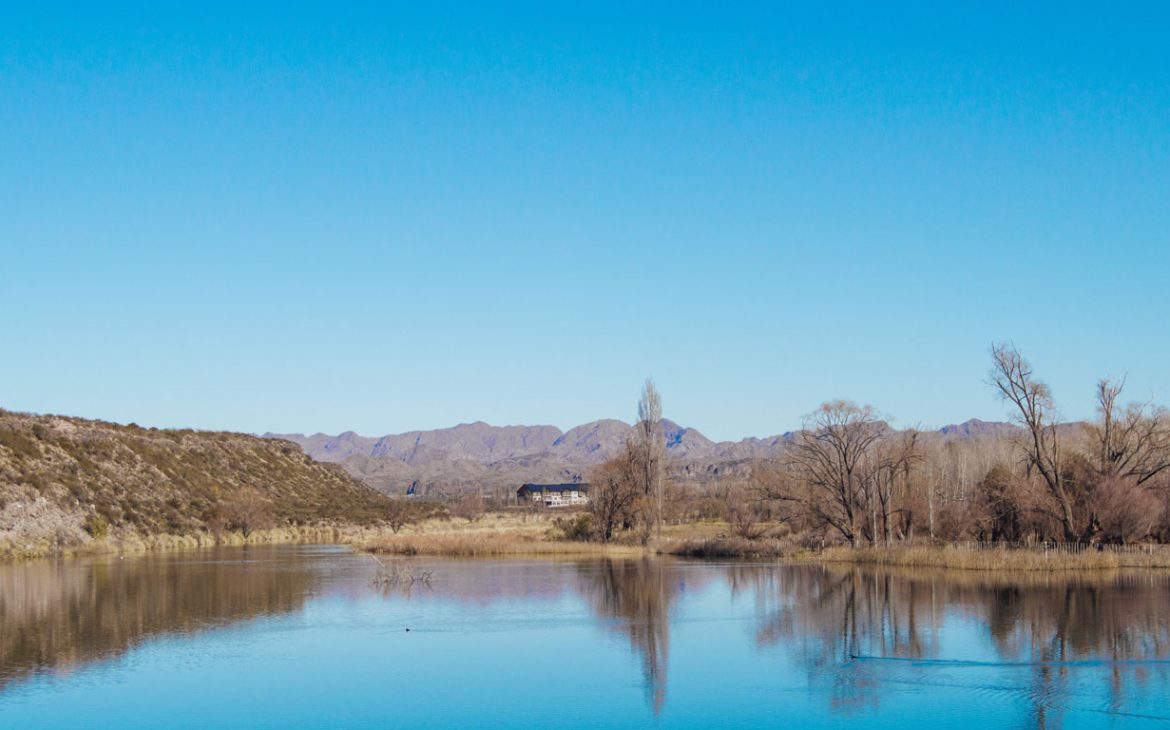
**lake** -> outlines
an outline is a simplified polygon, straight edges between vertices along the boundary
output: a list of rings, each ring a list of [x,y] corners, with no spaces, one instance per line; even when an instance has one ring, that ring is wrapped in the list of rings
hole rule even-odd
[[[131,557],[108,557],[0,566],[0,728],[732,728],[1149,727],[1170,725],[1170,573],[1112,573],[1092,576],[884,571],[805,565],[684,562],[664,559],[490,560],[410,559],[410,571],[431,576],[427,583],[376,585],[377,560],[336,546],[257,546]]]

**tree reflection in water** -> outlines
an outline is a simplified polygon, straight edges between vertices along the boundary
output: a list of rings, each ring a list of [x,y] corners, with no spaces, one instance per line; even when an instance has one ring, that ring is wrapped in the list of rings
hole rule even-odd
[[[609,628],[628,637],[632,648],[642,659],[644,683],[648,701],[656,714],[660,714],[666,699],[670,611],[682,591],[682,575],[668,563],[650,557],[638,560],[604,560],[580,564],[579,592],[587,599],[597,617],[610,620]]]
[[[1108,672],[1110,697],[1106,714],[1123,712],[1125,688],[1145,685],[1153,674],[1165,682],[1167,650],[1170,646],[1170,577],[1154,572],[1101,574],[1094,577],[1022,574],[1003,576],[961,572],[747,566],[728,568],[727,581],[733,593],[753,591],[757,608],[756,642],[761,646],[782,644],[795,654],[812,684],[829,681],[833,707],[847,711],[879,702],[881,691],[893,681],[889,660],[913,660],[908,665],[918,670],[911,680],[899,674],[899,682],[938,683],[937,675],[948,668],[996,666],[950,657],[940,661],[939,630],[948,617],[960,617],[982,627],[1003,666],[1017,665],[1028,671],[1026,686],[1007,689],[1025,695],[1030,706],[1029,727],[1060,727],[1070,694],[1070,670],[1102,668]]]

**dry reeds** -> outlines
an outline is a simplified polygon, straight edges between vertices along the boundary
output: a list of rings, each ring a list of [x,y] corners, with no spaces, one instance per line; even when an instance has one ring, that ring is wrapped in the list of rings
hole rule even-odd
[[[641,554],[644,549],[638,546],[604,543],[556,540],[533,535],[504,532],[477,531],[473,533],[428,533],[412,535],[384,535],[361,545],[365,550],[380,554],[409,555],[428,555],[470,557],[515,555],[624,555]]]
[[[779,539],[751,539],[740,537],[719,536],[714,538],[694,540],[686,540],[663,551],[668,554],[680,557],[719,559],[751,558],[755,559],[770,558],[781,558],[793,554]]]
[[[1156,553],[1117,553],[1106,551],[1090,551],[1072,552],[1036,549],[972,549],[948,546],[940,547],[919,546],[884,548],[829,548],[817,554],[805,555],[804,559],[816,562],[843,563],[905,567],[933,567],[950,569],[995,571],[999,570],[1054,571],[1107,570],[1130,567],[1170,567],[1170,556]]]

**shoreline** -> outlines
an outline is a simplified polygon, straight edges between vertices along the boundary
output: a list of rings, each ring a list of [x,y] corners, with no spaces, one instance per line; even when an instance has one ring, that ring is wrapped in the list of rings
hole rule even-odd
[[[225,546],[293,544],[315,543],[357,546],[363,540],[370,539],[380,532],[377,528],[352,525],[318,525],[255,530],[245,537],[241,532],[201,533],[184,535],[164,534],[146,536],[134,535],[96,539],[83,543],[57,547],[44,540],[24,542],[0,541],[0,564],[12,564],[35,560],[80,558],[108,555],[162,553]]]
[[[606,543],[567,539],[556,534],[557,526],[549,516],[493,514],[474,520],[454,519],[430,520],[393,532],[389,527],[336,524],[256,530],[247,536],[234,532],[106,538],[77,545],[56,546],[47,541],[19,544],[10,540],[0,543],[0,565],[39,559],[73,558],[117,554],[141,554],[226,546],[314,543],[344,545],[358,552],[389,556],[480,557],[611,557],[615,558],[668,557],[699,560],[756,561],[796,564],[937,569],[980,572],[1003,571],[1036,573],[1127,569],[1170,569],[1170,548],[1158,545],[1147,551],[1124,552],[1088,550],[1078,552],[1046,551],[1028,548],[903,545],[888,547],[833,547],[817,550],[798,547],[790,540],[771,538],[746,539],[727,535],[727,525],[713,522],[668,526],[663,539],[645,545],[629,540]]]
[[[721,535],[702,537],[675,536],[646,546],[621,542],[601,543],[569,540],[500,530],[467,531],[452,530],[393,535],[385,534],[352,546],[356,549],[377,555],[458,557],[555,556],[639,557],[654,556],[701,560],[760,561],[795,564],[846,565],[872,567],[927,568],[977,572],[1007,571],[1034,573],[1128,569],[1170,569],[1170,551],[1160,548],[1148,554],[1140,552],[1124,553],[1091,550],[1075,553],[1018,548],[973,548],[949,546],[833,547],[820,550],[801,549],[776,538],[746,539]]]

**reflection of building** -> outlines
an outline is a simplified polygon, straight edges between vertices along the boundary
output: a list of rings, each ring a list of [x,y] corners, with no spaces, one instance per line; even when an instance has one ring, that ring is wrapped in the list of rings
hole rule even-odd
[[[546,507],[555,508],[582,505],[588,502],[588,483],[564,483],[562,484],[524,484],[517,491],[517,500],[518,504],[533,503],[542,504]]]

